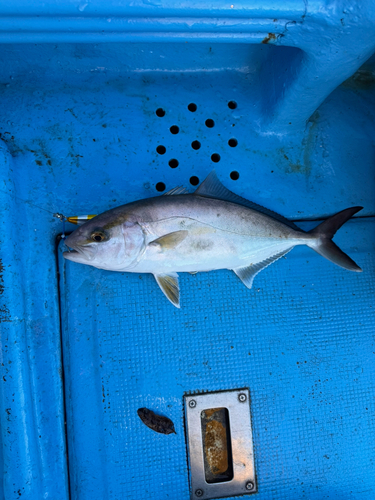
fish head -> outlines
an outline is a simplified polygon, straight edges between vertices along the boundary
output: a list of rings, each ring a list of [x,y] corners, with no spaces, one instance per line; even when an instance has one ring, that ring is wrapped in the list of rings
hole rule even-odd
[[[110,218],[109,211],[90,220],[78,228],[66,238],[65,243],[71,250],[63,253],[64,258],[71,261],[96,267],[109,270],[122,270],[129,266],[142,249],[144,239],[142,230],[138,225],[123,218]]]

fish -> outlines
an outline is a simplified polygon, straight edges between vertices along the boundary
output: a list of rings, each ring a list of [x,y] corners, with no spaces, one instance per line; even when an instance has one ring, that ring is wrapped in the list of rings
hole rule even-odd
[[[348,208],[330,217],[311,230],[306,232],[284,217],[233,193],[220,182],[213,170],[193,194],[182,187],[177,187],[160,196],[136,201],[109,210],[84,223],[66,238],[65,243],[71,250],[62,254],[67,260],[111,271],[153,274],[162,292],[175,307],[180,308],[179,272],[197,273],[223,269],[232,270],[247,288],[251,289],[255,275],[284,256],[296,246],[305,245],[335,264],[350,271],[361,272],[361,268],[331,240],[337,230],[363,207]]]

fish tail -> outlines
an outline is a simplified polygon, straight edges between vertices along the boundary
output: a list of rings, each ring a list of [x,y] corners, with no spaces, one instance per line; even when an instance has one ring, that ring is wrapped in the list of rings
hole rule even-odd
[[[330,217],[308,233],[315,238],[308,243],[308,246],[324,257],[337,265],[350,271],[361,272],[362,270],[358,265],[335,244],[332,239],[338,229],[363,207],[353,207],[344,210]]]

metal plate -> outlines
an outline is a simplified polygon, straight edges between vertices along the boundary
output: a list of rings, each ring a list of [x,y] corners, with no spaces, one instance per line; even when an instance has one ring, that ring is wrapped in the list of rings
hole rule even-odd
[[[256,488],[250,408],[249,389],[238,389],[229,391],[197,395],[185,396],[185,407],[191,478],[191,498],[195,500],[198,498],[203,499],[208,499],[255,493]],[[229,415],[229,426],[233,471],[233,479],[225,482],[207,483],[205,477],[204,439],[202,433],[202,411],[215,408],[227,408]]]

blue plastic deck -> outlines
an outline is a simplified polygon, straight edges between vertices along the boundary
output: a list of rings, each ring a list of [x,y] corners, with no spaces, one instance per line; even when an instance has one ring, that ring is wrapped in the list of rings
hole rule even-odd
[[[338,268],[307,248],[294,249],[289,255],[257,276],[252,290],[247,290],[234,274],[228,271],[183,275],[180,283],[182,298],[181,311],[167,304],[152,276],[102,271],[72,263],[61,262],[63,293],[63,331],[70,437],[69,452],[73,499],[189,498],[188,472],[185,449],[183,395],[190,391],[212,391],[244,387],[250,387],[255,461],[260,500],[374,498],[374,473],[373,454],[375,438],[370,430],[374,423],[375,370],[373,344],[375,248],[374,220],[350,222],[336,239],[339,245],[355,255],[367,274],[348,273]],[[159,435],[147,428],[138,417],[137,409],[145,406],[174,420],[177,435]]]
[[[322,3],[298,1],[226,4],[136,2],[46,0],[43,5],[19,0],[0,5],[0,208],[0,339],[1,343],[0,432],[0,499],[99,500],[188,498],[189,490],[181,395],[189,391],[250,387],[259,499],[345,499],[374,500],[374,438],[374,245],[375,57],[375,10],[371,1]],[[100,212],[123,203],[158,195],[156,184],[163,181],[166,190],[181,185],[194,189],[189,180],[194,175],[201,181],[214,168],[226,187],[293,220],[321,219],[348,206],[364,205],[358,217],[340,230],[335,240],[363,267],[363,274],[350,273],[335,267],[308,249],[298,249],[256,277],[254,290],[248,291],[231,272],[181,276],[182,310],[176,311],[166,300],[150,275],[113,274],[57,260],[56,237],[62,230],[61,223],[51,217],[54,212],[75,215]],[[142,405],[171,417],[178,435],[160,436],[143,426],[135,412]],[[163,156],[156,152],[158,144],[167,148]],[[221,155],[218,164],[211,161],[211,154]],[[178,168],[168,166],[171,159],[179,160]],[[180,128],[176,136],[169,131],[174,124]],[[198,105],[195,112],[188,111],[189,102]],[[155,115],[158,108],[166,110],[163,118]],[[205,125],[206,119],[215,120],[213,129]],[[198,151],[190,145],[197,140],[202,144]],[[228,144],[230,138],[239,141],[235,148]],[[230,179],[233,171],[239,172],[239,180]]]

